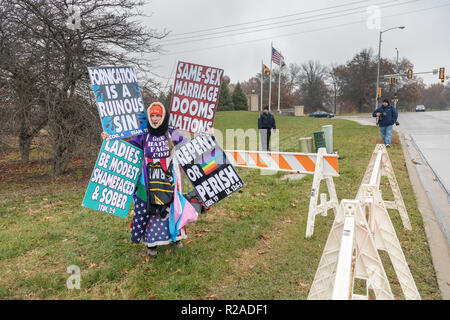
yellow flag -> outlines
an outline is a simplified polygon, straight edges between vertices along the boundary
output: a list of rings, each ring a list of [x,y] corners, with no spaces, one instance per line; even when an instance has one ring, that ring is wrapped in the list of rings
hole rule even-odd
[[[261,65],[263,66],[263,73],[266,75],[270,75],[270,70],[265,64]]]

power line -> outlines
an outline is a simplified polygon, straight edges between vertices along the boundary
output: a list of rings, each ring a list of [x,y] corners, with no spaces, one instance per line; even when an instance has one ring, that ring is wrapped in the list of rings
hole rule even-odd
[[[161,39],[159,43],[166,44],[172,42],[176,42],[182,40],[186,40],[186,39],[202,37],[220,34],[223,34],[232,32],[252,29],[269,26],[281,24],[302,20],[334,14],[355,10],[368,7],[364,6],[363,7],[359,7],[347,9],[339,11],[324,13],[307,17],[281,21],[282,22],[275,22],[254,26],[252,26],[223,31],[216,32],[199,35],[193,36],[184,37],[172,39]],[[378,3],[377,5],[385,4],[387,3],[391,3],[394,1],[386,1],[382,3]],[[271,28],[265,28],[267,29],[254,30],[253,32],[263,31]],[[282,25],[278,28],[285,27],[285,26]],[[233,36],[231,35],[222,35],[225,36]],[[212,39],[210,38],[204,38],[207,39]],[[245,33],[250,33],[249,31]],[[198,39],[197,41],[202,39]],[[414,0],[419,1],[421,0]],[[397,1],[399,0],[394,0]],[[286,25],[289,26],[291,25]]]
[[[268,37],[251,40],[245,41],[226,44],[217,46],[209,47],[198,49],[174,52],[170,52],[164,55],[173,55],[187,53],[203,51],[207,50],[227,47],[241,45],[256,42],[279,38],[284,37],[288,37],[308,33],[326,30],[366,22],[368,20],[359,20],[353,22],[335,25],[322,28],[314,29],[298,32],[286,34],[276,35]],[[450,4],[443,4],[443,5],[426,8],[404,12],[403,13],[384,16],[386,18],[401,16],[416,13],[430,10],[445,7],[450,5]]]
[[[286,15],[275,17],[256,20],[248,22],[241,23],[212,28],[198,30],[186,32],[178,34],[170,35],[167,37],[173,37],[190,34],[203,32],[212,31],[238,26],[252,24],[266,21],[273,20],[290,17],[298,15],[313,13],[315,12],[328,10],[351,5],[358,3],[367,2],[372,0],[364,0],[362,1],[356,1],[349,3],[340,5],[317,9]]]
[[[181,41],[177,42],[171,43],[162,43],[161,45],[171,46],[174,45],[178,45],[186,43],[190,43],[200,41],[215,39],[219,38],[235,36],[239,36],[245,34],[264,31],[271,30],[278,28],[288,27],[302,24],[314,22],[347,16],[359,13],[363,13],[367,10],[362,10],[343,14],[339,14],[334,16],[315,19],[304,21],[299,22],[285,25],[254,30],[232,34],[220,35],[212,37],[196,39]],[[385,8],[397,6],[404,5],[415,2],[421,1],[423,0],[410,0],[402,3],[382,6],[380,7]],[[385,1],[387,2],[377,3],[380,5],[388,3],[392,3],[392,1]],[[324,15],[324,13],[316,16],[318,17]],[[348,11],[347,9],[343,11]],[[237,29],[233,31],[238,31]],[[328,15],[331,13],[325,14]]]

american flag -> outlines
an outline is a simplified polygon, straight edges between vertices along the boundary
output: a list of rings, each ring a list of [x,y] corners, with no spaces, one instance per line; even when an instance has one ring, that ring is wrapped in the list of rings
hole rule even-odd
[[[281,54],[281,53],[276,50],[276,49],[272,47],[272,61],[278,65],[280,65],[282,60],[284,60],[284,58]]]

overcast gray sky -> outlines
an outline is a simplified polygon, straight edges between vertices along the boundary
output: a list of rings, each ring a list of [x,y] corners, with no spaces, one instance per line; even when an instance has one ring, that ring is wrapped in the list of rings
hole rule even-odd
[[[310,60],[317,60],[326,65],[333,63],[340,64],[350,60],[356,53],[365,48],[372,48],[376,55],[378,51],[379,28],[377,29],[377,9],[368,7],[375,6],[380,10],[380,24],[381,30],[404,25],[405,29],[391,30],[383,34],[382,58],[395,58],[398,47],[400,57],[406,57],[412,61],[415,72],[429,71],[446,66],[446,74],[450,75],[450,0],[375,0],[369,1],[347,0],[318,0],[314,1],[296,0],[152,0],[145,8],[145,13],[153,15],[145,20],[145,24],[152,28],[171,30],[171,36],[159,42],[165,53],[154,55],[154,73],[161,77],[159,80],[171,86],[173,82],[174,66],[178,60],[223,68],[233,83],[246,80],[260,72],[261,59],[270,66],[270,46],[272,41],[275,48],[281,51],[288,64],[293,62],[300,64]],[[427,84],[439,82],[438,75],[422,75],[423,80]],[[198,33],[191,32],[206,29],[215,29]],[[203,38],[213,38],[208,40],[194,41]],[[261,22],[248,24],[255,21]]]

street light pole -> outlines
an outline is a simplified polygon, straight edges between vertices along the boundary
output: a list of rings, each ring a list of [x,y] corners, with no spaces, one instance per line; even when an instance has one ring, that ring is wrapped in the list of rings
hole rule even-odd
[[[403,29],[406,27],[404,26],[398,26],[400,27],[395,27],[387,29],[383,31],[380,31],[379,36],[379,44],[378,57],[377,76],[376,94],[375,105],[375,110],[378,106],[378,97],[379,87],[380,69],[381,51],[382,33],[386,32],[390,30],[397,29]]]
[[[395,88],[394,105],[395,108],[397,108],[397,104],[398,90],[398,77],[396,77]],[[395,48],[395,49],[397,53],[396,66],[397,72],[397,76],[399,73],[399,52],[397,48]]]

